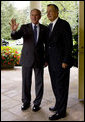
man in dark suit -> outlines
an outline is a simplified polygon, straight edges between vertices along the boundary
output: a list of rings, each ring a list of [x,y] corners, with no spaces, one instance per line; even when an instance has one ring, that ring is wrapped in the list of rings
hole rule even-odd
[[[40,110],[40,106],[43,95],[43,69],[45,61],[44,58],[45,47],[44,47],[46,39],[47,36],[45,36],[47,28],[46,26],[40,24],[39,21],[41,17],[41,13],[40,10],[36,9],[32,9],[30,13],[31,23],[22,25],[20,29],[17,31],[16,31],[18,27],[19,24],[17,24],[15,19],[12,19],[10,24],[11,26],[12,33],[11,34],[12,39],[14,39],[15,40],[20,38],[23,37],[23,46],[21,56],[20,63],[22,66],[22,99],[23,105],[21,107],[22,110],[27,110],[25,109],[29,108],[31,100],[31,91],[32,73],[32,69],[34,69],[35,75],[35,87],[36,97],[33,103],[34,103],[32,110],[36,112],[36,111]]]
[[[51,79],[52,87],[55,97],[56,100],[55,105],[54,107],[50,107],[49,110],[51,111],[55,111],[56,113],[48,118],[51,120],[56,120],[65,117],[66,115],[67,101],[68,97],[69,79],[69,74],[71,65],[72,53],[72,35],[70,26],[68,22],[64,20],[59,18],[58,16],[59,12],[59,10],[57,6],[53,4],[49,4],[47,7],[47,16],[48,18],[51,22],[49,26],[49,38],[47,44],[47,55],[49,71]]]

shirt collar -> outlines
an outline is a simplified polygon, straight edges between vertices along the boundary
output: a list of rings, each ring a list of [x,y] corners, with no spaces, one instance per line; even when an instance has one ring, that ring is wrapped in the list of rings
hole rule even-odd
[[[53,28],[58,19],[58,17],[52,22],[53,24]]]
[[[33,29],[34,28],[35,24],[33,22],[32,25]],[[38,27],[39,27],[39,23],[37,24],[36,25]]]

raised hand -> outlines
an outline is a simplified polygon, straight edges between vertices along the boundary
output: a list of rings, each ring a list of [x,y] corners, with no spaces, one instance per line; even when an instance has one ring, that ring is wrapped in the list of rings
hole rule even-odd
[[[12,17],[11,22],[12,23],[9,23],[11,27],[12,32],[13,31],[16,31],[19,25],[19,24],[16,23],[16,19],[13,19]]]

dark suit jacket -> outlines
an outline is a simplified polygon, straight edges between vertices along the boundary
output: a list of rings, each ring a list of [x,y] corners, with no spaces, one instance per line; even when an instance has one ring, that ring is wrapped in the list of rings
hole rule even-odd
[[[44,52],[45,50],[44,45],[46,41],[46,37],[47,37],[46,35],[47,31],[47,27],[43,25],[39,24],[40,29],[38,42],[36,46],[35,44],[34,35],[32,27],[32,23],[27,24],[23,25],[22,25],[20,29],[18,31],[14,32],[11,33],[12,40],[13,39],[18,39],[22,37],[23,37],[23,46],[21,55],[20,64],[24,66],[31,67],[34,65],[36,67],[41,67],[43,66],[45,61],[44,58]]]
[[[58,18],[58,20],[55,25],[51,34],[51,35],[48,40],[47,45],[47,50],[48,54],[47,52],[48,57],[48,61],[51,66],[55,68],[57,66],[62,64],[63,63],[67,63],[69,68],[70,66],[71,68],[72,50],[73,45],[72,40],[72,34],[70,26],[68,22],[62,19]]]

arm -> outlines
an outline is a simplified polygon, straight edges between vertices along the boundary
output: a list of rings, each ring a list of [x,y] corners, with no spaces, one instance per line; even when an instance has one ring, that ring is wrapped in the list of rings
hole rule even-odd
[[[47,47],[48,35],[49,37],[48,32],[48,28],[46,26],[46,30],[44,34],[45,39],[44,44],[45,42],[45,53],[44,51],[45,55],[45,63],[44,67],[48,66],[48,58],[47,51]]]
[[[72,34],[70,26],[66,21],[64,28],[63,36],[64,46],[64,56],[62,66],[64,68],[66,68],[69,64],[71,60],[72,52],[73,43],[72,40]]]
[[[12,39],[17,40],[15,39],[20,39],[23,35],[22,25],[21,28],[17,31],[12,31],[11,34]]]

